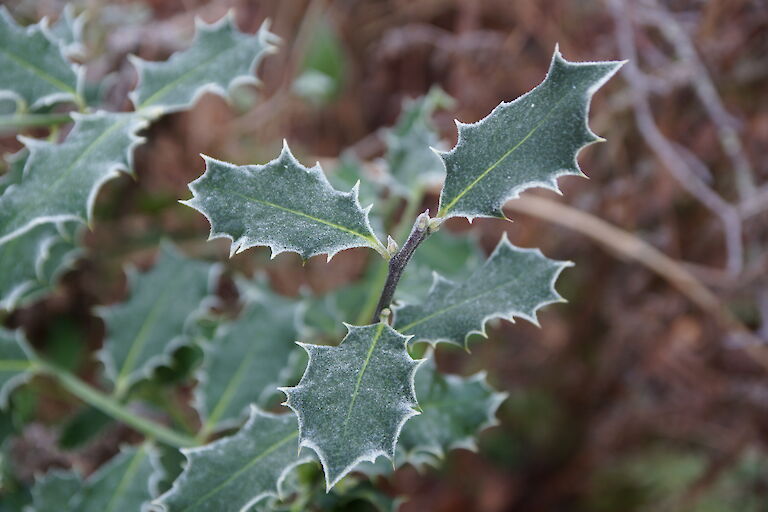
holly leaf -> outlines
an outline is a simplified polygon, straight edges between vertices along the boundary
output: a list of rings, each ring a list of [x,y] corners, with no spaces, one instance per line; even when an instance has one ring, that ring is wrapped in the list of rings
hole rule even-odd
[[[88,478],[80,493],[74,496],[70,502],[68,510],[75,510],[79,512],[134,511],[142,510],[152,497],[150,488],[151,481],[156,470],[154,449],[147,442],[137,447],[131,447],[123,450]]]
[[[31,489],[32,503],[32,512],[59,512],[63,510],[62,505],[68,503],[78,492],[82,490],[84,484],[78,472],[58,469],[54,469],[37,479]]]
[[[432,123],[432,116],[437,109],[449,106],[453,101],[440,87],[433,87],[426,96],[405,102],[401,113],[394,127],[385,133],[385,141],[387,148],[385,157],[389,178],[388,183],[396,194],[403,196],[409,196],[416,190],[432,183],[441,183],[445,174],[445,169],[439,156],[433,151],[432,147],[438,147],[439,141],[435,128]]]
[[[12,390],[19,385],[25,382],[28,377],[31,376],[32,363],[30,360],[31,351],[22,335],[21,331],[11,331],[0,326],[0,409],[4,408],[7,404],[9,395]]]
[[[189,109],[204,92],[211,92],[226,97],[229,89],[237,85],[258,82],[254,74],[261,59],[266,55],[275,51],[277,38],[267,30],[267,23],[254,35],[242,33],[235,27],[233,10],[227,15],[214,24],[207,24],[196,18],[196,37],[189,49],[174,54],[166,62],[148,62],[132,56],[131,61],[138,71],[139,81],[135,90],[129,95],[137,110],[152,110],[159,114]]]
[[[405,460],[419,460],[424,453],[442,459],[446,452],[455,448],[464,448],[476,451],[476,437],[480,431],[497,423],[495,416],[499,406],[507,398],[507,394],[494,391],[487,383],[485,373],[481,372],[469,377],[442,374],[437,369],[432,356],[419,369],[415,378],[415,388],[422,414],[408,421],[402,431],[398,443],[398,448],[403,450]]]
[[[340,192],[330,185],[319,165],[308,169],[297,161],[285,143],[279,157],[264,165],[238,166],[206,157],[206,172],[189,185],[194,198],[181,202],[196,209],[205,215],[211,224],[211,238],[225,237],[232,240],[231,255],[257,245],[270,246],[273,258],[282,252],[290,251],[298,253],[305,260],[314,255],[328,253],[328,260],[339,251],[355,247],[372,247],[384,255],[387,251],[373,232],[368,219],[368,209],[361,209],[356,185],[350,192]]]
[[[299,417],[300,445],[308,447],[317,453],[323,466],[328,490],[362,461],[374,461],[380,454],[393,459],[398,436],[406,421],[417,413],[414,409],[417,405],[414,389],[414,373],[421,362],[412,360],[406,350],[407,338],[383,323],[363,327],[347,326],[349,332],[339,347],[299,344],[309,353],[309,363],[298,386],[283,389],[287,397],[286,403]]]
[[[556,49],[546,78],[538,87],[514,101],[501,103],[485,118],[474,124],[457,123],[459,135],[457,144],[450,152],[440,154],[448,174],[441,194],[438,217],[504,217],[502,207],[507,200],[517,197],[523,190],[533,187],[543,187],[558,191],[557,178],[566,175],[583,175],[576,160],[577,153],[584,147],[600,140],[588,127],[587,117],[591,96],[622,66],[622,62],[575,63],[566,61]]]
[[[77,258],[81,251],[76,242],[76,232],[73,225],[42,224],[0,246],[0,309],[12,310],[35,299],[50,290],[62,272],[68,269]]]
[[[434,283],[426,298],[421,304],[395,307],[395,328],[401,333],[413,336],[412,342],[426,341],[431,343],[446,342],[464,346],[469,335],[475,333],[485,336],[485,323],[492,318],[503,318],[514,322],[514,317],[523,318],[537,325],[536,311],[545,305],[564,301],[554,288],[554,284],[561,271],[572,264],[568,262],[548,259],[537,249],[524,249],[513,246],[504,235],[490,257],[462,283],[454,283],[435,273]]]
[[[206,344],[204,362],[198,374],[198,385],[196,395],[197,407],[203,419],[203,432],[208,433],[237,422],[249,404],[254,403],[266,407],[267,401],[287,379],[286,371],[292,356],[297,355],[295,342],[298,337],[301,309],[298,302],[269,292],[263,285],[257,288],[252,287],[245,293],[246,301],[238,318],[219,326],[210,342]]]
[[[216,274],[217,266],[204,262],[187,259],[169,244],[161,244],[160,255],[156,264],[149,272],[139,275],[132,271],[128,272],[131,295],[126,302],[111,306],[98,308],[97,314],[102,317],[106,326],[106,340],[99,356],[105,367],[107,377],[114,382],[116,395],[120,396],[134,383],[151,374],[152,370],[161,365],[169,363],[172,351],[188,341],[184,334],[185,328],[189,321],[205,307],[205,299],[210,295]]]
[[[74,127],[64,143],[59,144],[35,139],[22,138],[30,153],[25,165],[21,183],[8,187],[0,198],[0,244],[19,236],[38,225],[51,222],[74,220],[85,222],[90,221],[96,195],[103,184],[117,175],[119,170],[132,170],[132,149],[143,140],[136,136],[136,132],[146,126],[146,122],[133,114],[100,112],[86,115],[73,113]]]
[[[34,109],[60,102],[70,101],[75,102],[81,101],[77,92],[78,74],[74,65],[66,60],[58,44],[49,37],[45,23],[40,23],[25,28],[18,25],[4,6],[0,6],[0,91],[0,99],[9,98],[17,102],[19,110]]]
[[[249,420],[238,433],[202,447],[182,450],[188,461],[185,469],[169,491],[153,502],[154,509],[168,512],[185,511],[205,511],[246,510],[266,496],[278,496],[282,494],[282,483],[286,475],[296,466],[312,459],[308,456],[297,456],[296,446],[298,435],[296,416],[292,414],[271,414],[263,412],[252,405]]]

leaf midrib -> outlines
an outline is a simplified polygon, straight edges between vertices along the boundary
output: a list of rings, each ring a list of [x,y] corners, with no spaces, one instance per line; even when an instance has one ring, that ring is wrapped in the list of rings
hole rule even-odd
[[[492,293],[503,287],[510,286],[518,280],[515,278],[504,282],[488,290],[447,307],[432,313],[412,323],[398,329],[400,332],[404,333],[412,328],[433,318],[444,314],[460,306],[462,306],[479,298]]]
[[[60,80],[50,75],[43,70],[24,60],[18,57],[12,53],[0,47],[0,51],[22,67],[31,71],[42,79],[48,82],[64,92],[72,94],[75,100],[79,97],[76,90]]]
[[[0,360],[0,373],[13,372],[22,372],[27,370],[32,367],[32,363],[30,361],[21,359],[17,360],[13,359],[9,359],[5,360]]]
[[[375,247],[377,240],[371,236],[363,234],[341,225],[311,215],[301,211],[286,207],[241,193],[237,191],[231,191],[223,189],[219,187],[210,187],[221,192],[234,194],[244,199],[259,203],[273,208],[303,217],[353,235],[365,240],[370,247]]]
[[[240,48],[243,41],[236,41],[235,45],[228,48],[221,52],[217,53],[197,64],[197,66],[184,73],[161,88],[151,95],[139,105],[137,106],[136,110],[140,110],[146,108],[165,95],[180,83],[181,83],[194,73],[198,71],[202,67],[207,65],[224,55],[232,51]],[[258,57],[263,49],[262,47],[254,58]],[[187,51],[193,47],[192,45]]]
[[[353,392],[345,419],[343,423],[345,434],[346,432],[348,423],[351,417],[355,402],[359,394],[359,391],[363,377],[371,360],[374,350],[383,332],[385,324],[383,323],[379,323],[363,364],[359,372],[355,387]]]
[[[444,217],[458,202],[466,194],[513,153],[535,133],[544,123],[565,98],[569,97],[572,91],[570,91],[557,100],[554,104],[541,119],[520,141],[504,154],[490,166],[486,169],[474,180],[466,187],[452,200],[445,206],[441,206],[438,213],[438,217]]]

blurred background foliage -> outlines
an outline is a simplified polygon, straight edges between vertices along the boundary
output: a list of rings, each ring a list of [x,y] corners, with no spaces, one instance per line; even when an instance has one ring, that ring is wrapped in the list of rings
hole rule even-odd
[[[87,11],[86,49],[79,59],[89,62],[88,91],[118,110],[136,78],[126,54],[161,60],[189,43],[195,15],[211,22],[233,8],[240,28],[253,33],[267,17],[282,40],[280,51],[262,63],[260,87],[239,88],[231,104],[208,94],[190,111],[165,117],[151,127],[147,143],[136,150],[136,181],[124,175],[108,184],[97,199],[94,228],[85,234],[84,254],[51,295],[0,318],[7,327],[24,327],[34,345],[54,362],[87,378],[96,373],[92,353],[101,346],[105,329],[91,308],[121,300],[127,295],[123,264],[150,267],[160,239],[171,238],[191,256],[226,261],[226,241],[206,242],[208,227],[203,217],[176,201],[189,196],[187,184],[204,171],[199,152],[240,164],[265,162],[276,156],[285,137],[304,164],[320,160],[338,183],[346,183],[344,165],[362,166],[375,178],[387,135],[402,109],[437,86],[454,100],[431,96],[432,122],[449,148],[457,136],[453,120],[476,122],[500,102],[524,94],[543,78],[555,43],[569,60],[633,59],[621,75],[598,93],[593,105],[592,129],[609,140],[584,151],[579,161],[591,179],[562,178],[563,199],[544,192],[527,193],[544,202],[513,201],[508,213],[515,221],[450,222],[446,229],[473,237],[487,254],[504,230],[516,245],[541,247],[547,256],[576,262],[560,279],[559,290],[570,303],[551,306],[540,315],[541,329],[524,322],[495,324],[487,341],[472,344],[470,353],[441,345],[436,355],[443,370],[468,374],[487,368],[492,384],[511,395],[498,412],[501,424],[482,434],[479,453],[453,450],[440,469],[418,472],[409,465],[373,483],[388,496],[404,495],[403,511],[768,511],[768,356],[768,221],[768,4],[763,0],[582,0],[412,0],[114,1],[75,1],[75,12]],[[8,449],[19,480],[4,480],[4,486],[28,483],[36,472],[75,465],[87,474],[137,435],[94,410],[84,408],[45,378],[14,392],[10,412],[0,416],[0,430],[20,436]],[[292,254],[269,261],[267,250],[255,249],[233,257],[228,268],[250,274],[264,269],[275,289],[290,296],[304,289],[322,293],[358,279],[366,251],[347,250],[329,263],[318,257],[304,265]],[[191,420],[189,375],[201,356],[188,347],[139,390],[148,402],[175,409],[181,423]],[[56,19],[64,7],[58,0],[4,1],[19,20]],[[475,258],[472,249],[457,245],[454,249],[434,248],[433,258]],[[235,307],[235,286],[225,278],[218,291],[225,313]],[[323,508],[356,509],[362,505],[327,496]],[[0,148],[11,153],[22,147],[13,137],[3,137]],[[439,188],[434,188],[422,207],[435,208]]]

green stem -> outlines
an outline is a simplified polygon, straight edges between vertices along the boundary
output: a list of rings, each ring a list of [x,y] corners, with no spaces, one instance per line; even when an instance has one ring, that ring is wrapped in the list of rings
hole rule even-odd
[[[27,114],[22,114],[4,115],[0,116],[0,133],[14,132],[26,128],[44,126],[55,126],[72,121],[70,114],[66,113],[62,114],[37,114],[29,113]]]
[[[198,443],[192,438],[177,432],[155,422],[138,416],[105,394],[97,390],[70,373],[40,360],[36,360],[33,364],[35,368],[56,378],[65,389],[86,403],[141,432],[148,437],[161,441],[176,447],[187,447],[194,446]]]

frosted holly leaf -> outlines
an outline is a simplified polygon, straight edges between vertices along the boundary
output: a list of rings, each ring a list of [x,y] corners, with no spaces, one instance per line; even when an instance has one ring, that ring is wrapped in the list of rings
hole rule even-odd
[[[401,433],[398,446],[405,454],[405,458],[419,460],[420,455],[426,454],[441,458],[450,450],[456,448],[476,449],[476,438],[480,431],[497,423],[495,416],[499,406],[506,398],[508,394],[495,391],[488,385],[484,371],[469,377],[441,374],[436,367],[433,356],[419,368],[415,378],[416,393],[422,413],[408,422]]]
[[[383,322],[363,327],[347,326],[348,334],[338,347],[301,344],[309,355],[309,363],[298,386],[283,389],[287,397],[285,404],[295,411],[299,418],[300,432],[300,445],[308,447],[317,453],[324,468],[327,490],[332,487],[361,461],[374,461],[380,454],[393,459],[398,436],[406,421],[417,413],[414,409],[417,405],[414,389],[414,374],[421,361],[412,360],[405,348],[408,338],[398,333]]]
[[[205,299],[210,295],[217,273],[217,265],[189,259],[183,256],[169,244],[161,244],[160,256],[154,267],[144,274],[137,274],[133,271],[128,271],[130,298],[121,304],[98,308],[97,312],[103,319],[106,326],[106,340],[99,356],[104,364],[107,377],[115,384],[115,395],[120,396],[134,383],[150,375],[155,368],[169,361],[170,355],[174,349],[189,341],[184,334],[188,322],[205,307]]]
[[[0,326],[0,408],[4,408],[7,404],[9,394],[16,387],[24,382],[30,376],[33,365],[30,359],[31,350],[29,348],[20,331],[11,331]]]
[[[401,333],[412,336],[412,342],[423,341],[433,343],[446,342],[464,346],[470,334],[476,333],[485,336],[485,323],[492,318],[501,318],[514,321],[514,317],[520,317],[538,325],[536,317],[538,308],[563,300],[554,288],[554,284],[561,271],[572,263],[548,259],[537,249],[524,249],[513,246],[504,235],[486,262],[461,283],[452,282],[435,273],[433,285],[424,301],[417,305],[407,305],[395,308],[395,328]]]
[[[10,98],[17,102],[21,110],[34,109],[60,102],[72,101],[77,102],[81,101],[77,91],[78,81],[78,74],[74,65],[66,60],[58,44],[50,39],[44,22],[27,27],[20,27],[11,16],[5,6],[0,6],[0,83],[0,98]]]
[[[273,257],[282,252],[290,251],[298,253],[305,260],[315,255],[327,253],[329,259],[340,250],[356,247],[372,247],[385,256],[386,250],[373,232],[368,217],[368,210],[359,205],[357,186],[349,192],[338,191],[330,185],[319,165],[312,168],[305,167],[298,162],[285,144],[279,157],[264,165],[238,166],[206,157],[206,172],[189,185],[194,197],[182,203],[195,208],[208,218],[211,225],[211,238],[225,237],[232,240],[231,255],[254,246],[270,246]]]
[[[51,289],[61,273],[68,269],[77,258],[81,252],[76,243],[76,231],[72,225],[42,224],[0,246],[0,309],[11,310],[33,300]]]
[[[254,74],[261,59],[276,50],[277,37],[268,32],[266,22],[255,35],[242,33],[236,28],[232,11],[227,15],[214,24],[207,24],[196,18],[197,35],[189,49],[175,53],[166,62],[148,62],[132,56],[131,61],[138,71],[139,81],[135,90],[131,92],[130,97],[137,110],[152,110],[158,114],[189,109],[204,92],[212,92],[226,97],[229,89],[241,84],[259,83]]]
[[[450,105],[453,101],[440,87],[433,87],[427,95],[404,103],[402,111],[394,127],[385,133],[385,140],[387,148],[385,159],[389,173],[389,183],[395,193],[404,196],[410,195],[415,190],[431,183],[440,183],[444,178],[445,170],[440,158],[431,148],[439,146],[439,140],[431,119],[435,110]]]
[[[591,96],[622,66],[622,62],[592,62],[576,63],[566,61],[556,49],[546,78],[538,87],[514,101],[501,103],[485,118],[474,124],[457,123],[459,134],[457,145],[450,151],[441,155],[448,174],[441,194],[438,217],[504,217],[502,207],[507,200],[517,197],[523,190],[533,187],[543,187],[558,191],[557,178],[566,175],[582,175],[575,157],[581,148],[600,140],[588,127],[587,117]]]
[[[93,114],[72,114],[75,124],[65,141],[58,144],[36,139],[22,138],[30,153],[25,165],[21,183],[8,188],[0,198],[0,244],[21,235],[39,224],[70,220],[86,222],[92,218],[93,205],[98,191],[105,182],[115,177],[121,169],[131,171],[133,163],[133,148],[144,139],[135,135],[137,131],[146,126],[146,122],[133,114],[100,112]]]
[[[296,466],[312,459],[309,455],[297,455],[298,424],[294,414],[283,414],[277,415],[263,412],[252,405],[248,422],[233,436],[221,439],[202,447],[182,450],[188,461],[186,467],[171,489],[153,502],[153,510],[168,512],[247,510],[256,503],[267,496],[278,496],[282,494],[282,483],[286,475]]]
[[[119,453],[87,479],[81,491],[70,500],[69,507],[62,510],[76,510],[80,512],[133,511],[142,511],[152,497],[150,489],[152,479],[156,470],[154,450],[148,442],[141,445],[125,449]]]
[[[83,57],[85,53],[85,47],[83,44],[83,30],[86,18],[85,12],[75,16],[73,4],[66,4],[62,12],[56,22],[51,26],[49,31],[53,39],[58,42],[62,51],[66,56],[73,57]]]
[[[266,407],[268,399],[276,393],[279,385],[286,384],[288,377],[287,371],[291,358],[296,356],[298,348],[295,344],[299,332],[301,309],[298,302],[269,292],[264,286],[245,292],[246,301],[241,313],[234,321],[224,323],[217,328],[212,340],[206,344],[204,362],[198,374],[197,407],[203,419],[203,432],[208,433],[222,427],[231,426],[244,414],[248,405],[254,403]]]
[[[474,270],[482,263],[483,255],[477,242],[471,234],[455,235],[442,228],[431,235],[420,245],[405,269],[396,291],[396,298],[406,303],[415,303],[423,301],[433,281],[433,273],[437,271],[441,276],[451,279],[456,278]]]
[[[37,478],[31,489],[32,505],[31,511],[36,512],[59,512],[66,509],[62,508],[74,498],[82,489],[84,484],[80,475],[74,471],[56,469],[48,472],[41,477]]]

